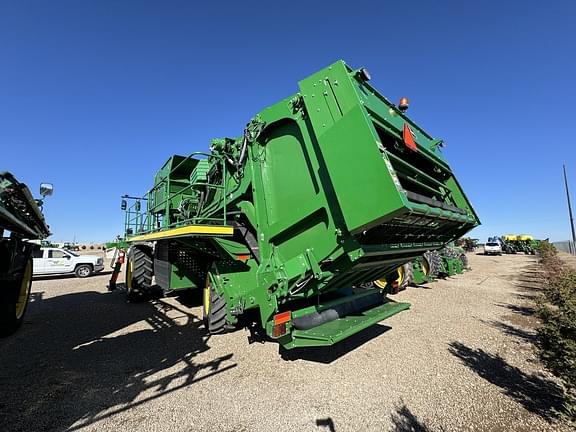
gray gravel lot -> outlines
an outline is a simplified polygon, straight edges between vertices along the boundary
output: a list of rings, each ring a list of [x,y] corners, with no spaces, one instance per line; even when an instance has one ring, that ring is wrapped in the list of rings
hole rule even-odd
[[[32,301],[24,326],[16,335],[0,341],[0,429],[4,431],[338,431],[542,431],[570,430],[549,418],[549,411],[560,404],[557,385],[536,360],[531,343],[534,334],[529,297],[537,293],[535,258],[522,255],[491,257],[469,254],[473,271],[446,280],[407,290],[393,297],[411,303],[413,307],[330,349],[283,352],[275,343],[254,341],[245,328],[219,337],[206,337],[200,322],[200,298],[174,299],[127,305],[122,292],[106,292],[109,275],[103,274],[84,280],[73,278],[46,278],[34,281]]]

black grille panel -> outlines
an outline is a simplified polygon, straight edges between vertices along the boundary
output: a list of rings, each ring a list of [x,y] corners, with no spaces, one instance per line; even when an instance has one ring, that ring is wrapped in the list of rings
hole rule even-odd
[[[166,290],[171,289],[170,282],[171,272],[174,271],[178,274],[190,278],[196,287],[204,287],[208,269],[212,262],[212,258],[194,248],[178,242],[170,241],[172,242],[158,242],[156,246],[155,257],[155,269],[156,283]]]
[[[458,234],[461,229],[461,223],[422,215],[402,215],[404,216],[394,218],[388,222],[383,224],[368,231],[358,238],[361,244],[368,245],[378,245],[402,243],[448,242],[454,239]]]

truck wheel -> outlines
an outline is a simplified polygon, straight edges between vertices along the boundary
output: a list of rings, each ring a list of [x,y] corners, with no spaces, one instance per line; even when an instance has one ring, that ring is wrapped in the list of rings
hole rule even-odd
[[[75,273],[76,277],[83,278],[89,277],[92,273],[92,268],[90,265],[84,264],[80,264],[82,265],[77,266],[75,270]]]
[[[126,288],[129,301],[133,301],[140,297],[149,295],[151,292],[153,269],[153,262],[151,248],[141,245],[136,245],[131,247],[127,257],[126,272]]]
[[[211,334],[218,334],[224,332],[230,328],[226,321],[226,301],[224,297],[219,295],[215,290],[210,280],[210,276],[208,274],[205,286],[203,290],[203,319],[206,330]]]
[[[15,300],[2,301],[0,304],[0,336],[7,336],[15,332],[21,326],[27,308],[30,295],[33,271],[33,261],[30,257],[19,280],[15,282],[14,287],[17,291]]]

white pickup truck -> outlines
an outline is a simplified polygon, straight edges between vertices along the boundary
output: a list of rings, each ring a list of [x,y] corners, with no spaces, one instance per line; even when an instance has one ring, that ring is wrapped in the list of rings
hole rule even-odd
[[[498,242],[487,242],[484,246],[484,254],[487,255],[502,255],[502,247],[500,243]]]
[[[93,255],[79,255],[69,250],[56,248],[41,248],[33,253],[33,276],[41,275],[58,274],[73,273],[78,277],[82,278],[87,277],[104,269],[103,258]]]

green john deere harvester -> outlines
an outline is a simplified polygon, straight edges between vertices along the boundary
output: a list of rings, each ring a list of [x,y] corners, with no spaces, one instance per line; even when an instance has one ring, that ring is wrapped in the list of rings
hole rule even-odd
[[[395,271],[397,267],[466,233],[480,222],[440,151],[442,141],[431,137],[368,83],[370,77],[366,69],[352,69],[340,61],[299,82],[299,91],[256,115],[247,125],[241,137],[212,140],[209,153],[170,157],[155,176],[154,186],[144,197],[122,202],[126,212],[126,240],[131,244],[127,261],[126,282],[128,294],[133,298],[159,287],[168,295],[189,289],[204,289],[204,320],[209,333],[219,333],[235,326],[239,317],[252,308],[258,310],[260,322],[267,334],[287,348],[332,345],[410,306],[390,301],[379,288],[365,288],[373,281]]]
[[[0,177],[0,336],[7,336],[16,331],[22,324],[29,300],[33,273],[33,253],[40,250],[40,245],[27,241],[34,240],[38,243],[50,234],[49,228],[41,211],[42,201],[34,199],[27,186],[19,182],[10,172],[1,172]],[[42,184],[40,191],[43,197],[52,194],[52,184]]]

